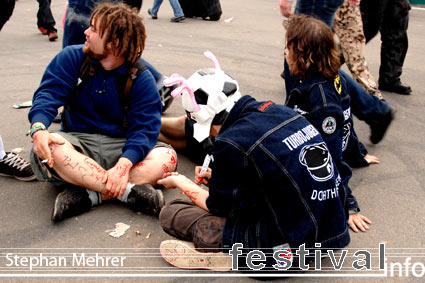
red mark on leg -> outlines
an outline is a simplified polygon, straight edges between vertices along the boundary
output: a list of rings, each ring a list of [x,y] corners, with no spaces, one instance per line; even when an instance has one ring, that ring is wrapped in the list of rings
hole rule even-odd
[[[97,171],[99,173],[103,173],[106,171],[101,167],[94,161],[92,159],[86,158],[84,161],[87,166],[91,169]]]
[[[163,164],[162,167],[163,172],[165,173],[169,172],[169,167],[165,164]]]
[[[174,171],[176,170],[177,160],[177,155],[174,150],[168,150],[168,154],[170,154],[171,155],[170,160],[168,163],[169,165],[168,171],[171,172],[169,171]],[[169,169],[172,168],[172,170]]]
[[[170,162],[168,163],[172,164],[176,164],[177,162],[177,157],[173,152],[170,159]]]
[[[133,167],[141,167],[145,166],[145,163],[142,161],[138,163]]]

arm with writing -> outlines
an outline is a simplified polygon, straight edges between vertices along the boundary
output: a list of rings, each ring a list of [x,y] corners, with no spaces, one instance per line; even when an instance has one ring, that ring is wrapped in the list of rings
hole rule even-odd
[[[192,201],[196,205],[204,210],[209,211],[206,205],[206,200],[209,196],[209,192],[203,189],[185,176],[180,174],[176,172],[171,172],[164,174],[162,179],[158,180],[158,184],[162,185],[168,189],[177,188],[186,194]]]

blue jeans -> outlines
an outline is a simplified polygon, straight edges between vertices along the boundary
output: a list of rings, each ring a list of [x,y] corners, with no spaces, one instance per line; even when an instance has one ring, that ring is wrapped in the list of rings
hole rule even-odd
[[[313,16],[325,22],[328,26],[332,28],[334,15],[339,6],[343,4],[344,0],[298,0],[296,4],[295,14],[304,14],[308,15]]]
[[[91,10],[88,6],[84,11],[78,7],[68,6],[66,12],[63,37],[62,45],[62,49],[69,45],[82,44],[86,41],[86,37],[84,31],[89,27],[90,23],[90,18]]]
[[[178,0],[169,0],[170,4],[172,7],[174,14],[175,17],[179,17],[184,16],[183,10],[182,9]],[[158,12],[159,9],[163,1],[164,0],[154,0],[153,6],[151,10],[151,12],[153,16],[157,16]]]
[[[380,100],[375,96],[371,95],[365,91],[363,87],[352,78],[351,76],[344,72],[341,72],[342,77],[346,80],[351,100],[351,108],[352,112],[358,119],[363,121],[370,125],[374,120],[379,119],[389,111],[390,107],[387,103]]]

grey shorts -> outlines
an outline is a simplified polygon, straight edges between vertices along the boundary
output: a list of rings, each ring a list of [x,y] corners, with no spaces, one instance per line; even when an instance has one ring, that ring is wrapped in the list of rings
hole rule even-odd
[[[76,150],[94,160],[103,168],[107,170],[113,167],[121,156],[122,154],[122,148],[126,142],[126,138],[118,138],[97,134],[93,134],[70,132],[67,133],[60,131],[55,133],[60,135],[73,145]],[[65,181],[52,169],[45,164],[41,163],[41,159],[36,155],[32,148],[30,156],[30,160],[31,166],[36,176],[39,181],[50,182],[57,186],[65,184]],[[158,141],[154,147],[166,147],[172,149],[170,145]]]

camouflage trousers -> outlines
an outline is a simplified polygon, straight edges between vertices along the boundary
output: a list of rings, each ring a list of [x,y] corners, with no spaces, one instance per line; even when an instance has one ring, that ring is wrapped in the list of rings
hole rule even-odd
[[[378,90],[376,82],[369,70],[366,60],[364,56],[364,52],[366,41],[363,31],[363,25],[359,7],[357,5],[355,8],[351,7],[348,0],[346,0],[338,9],[335,14],[333,30],[339,39],[342,52],[347,66],[355,80],[360,83],[367,92],[378,97],[379,99],[383,99],[381,92]]]

